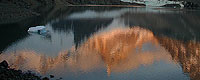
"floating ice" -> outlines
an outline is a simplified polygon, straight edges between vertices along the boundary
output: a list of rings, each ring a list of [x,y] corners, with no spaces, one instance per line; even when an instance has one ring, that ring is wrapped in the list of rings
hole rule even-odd
[[[28,30],[29,33],[31,34],[35,34],[36,33],[46,38],[51,38],[51,35],[48,29],[47,31],[45,26],[37,26],[35,27],[30,27]]]
[[[28,30],[28,32],[38,32],[38,33],[46,31],[46,30],[45,26],[37,26],[35,27],[30,27]]]

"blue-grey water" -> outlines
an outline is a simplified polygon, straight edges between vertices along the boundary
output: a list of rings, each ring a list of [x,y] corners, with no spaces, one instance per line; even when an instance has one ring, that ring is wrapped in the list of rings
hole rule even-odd
[[[200,10],[193,10],[169,8],[153,8],[135,7],[131,8],[109,7],[67,7],[66,10],[60,11],[54,11],[55,13],[48,14],[31,18],[14,23],[0,24],[0,33],[1,37],[0,42],[0,60],[7,60],[11,68],[20,69],[27,72],[29,70],[43,76],[53,75],[56,77],[51,80],[62,78],[64,80],[200,80],[200,31]],[[45,26],[49,33],[42,34],[34,33],[28,33],[27,31],[29,27],[33,27],[35,26]]]

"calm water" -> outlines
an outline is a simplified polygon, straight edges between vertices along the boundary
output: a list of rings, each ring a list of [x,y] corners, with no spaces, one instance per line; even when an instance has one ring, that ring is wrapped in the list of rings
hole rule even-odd
[[[30,70],[44,76],[54,75],[56,80],[61,77],[65,80],[139,80],[200,80],[200,31],[200,11],[196,10],[175,9],[165,8],[131,8],[97,7],[69,7],[64,10],[58,9],[50,14],[43,15],[20,21],[20,22],[5,24],[1,24],[0,31],[1,38],[0,43],[0,60],[7,60],[12,68],[20,69],[25,71]],[[35,33],[28,33],[27,31],[29,27],[38,25],[46,26],[49,33],[42,35]]]

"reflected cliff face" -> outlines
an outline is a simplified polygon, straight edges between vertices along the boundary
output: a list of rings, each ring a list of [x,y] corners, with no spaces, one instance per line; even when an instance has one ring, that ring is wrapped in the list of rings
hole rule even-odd
[[[160,37],[162,38],[158,38],[161,45],[164,45],[162,46],[166,48],[165,49],[169,51],[171,55],[173,60],[178,63],[180,64],[183,69],[184,72],[189,74],[190,78],[193,80],[198,80],[200,77],[200,64],[199,66],[200,58],[200,43],[195,41],[188,41],[186,42],[178,40],[174,40],[166,37]]]
[[[137,27],[135,27],[131,28],[120,28],[109,31],[96,33],[92,36],[86,41],[81,44],[77,49],[73,48],[69,50],[63,51],[61,51],[57,57],[49,57],[33,51],[19,51],[15,53],[5,54],[1,55],[1,60],[7,59],[12,68],[20,69],[25,70],[31,70],[44,74],[48,73],[48,72],[53,70],[62,69],[66,70],[70,72],[75,72],[80,71],[89,72],[94,70],[97,69],[105,68],[108,75],[110,75],[112,71],[113,72],[128,72],[128,71],[136,69],[141,66],[147,66],[152,64],[156,61],[164,60],[165,61],[170,62],[170,57],[168,53],[162,47],[158,45],[158,42],[151,31],[147,30]],[[152,49],[148,49],[150,48],[147,46],[152,46]]]
[[[81,72],[85,73],[89,73],[98,70],[105,70],[105,73],[109,76],[113,74],[124,73],[130,73],[130,72],[138,69],[143,66],[149,66],[156,65],[153,63],[159,62],[163,62],[168,63],[166,65],[172,64],[175,65],[180,64],[184,72],[189,74],[191,79],[198,80],[199,66],[198,62],[200,50],[200,46],[198,42],[191,41],[187,42],[176,40],[166,37],[159,37],[155,36],[150,30],[144,29],[136,26],[131,28],[117,28],[109,30],[102,32],[97,32],[95,33],[85,41],[80,44],[77,48],[73,47],[69,50],[61,51],[57,57],[52,57],[48,56],[32,51],[18,51],[14,53],[6,53],[1,55],[0,58],[2,60],[7,60],[11,66],[11,68],[20,69],[25,71],[28,70],[34,71],[43,75],[47,74],[51,74],[60,75],[64,72],[64,74],[78,74]]]
[[[78,71],[87,72],[87,73],[92,71],[105,69],[108,76],[112,73],[120,73],[125,72],[127,73],[133,70],[137,70],[140,66],[149,66],[157,62],[164,61],[171,64],[180,64],[184,72],[189,74],[190,78],[194,80],[199,79],[199,65],[200,43],[192,41],[186,42],[178,40],[174,40],[170,38],[166,37],[155,37],[151,31],[138,27],[134,27],[132,28],[121,28],[113,29],[109,31],[101,32],[94,33],[89,39],[81,44],[76,48],[74,47],[68,50],[61,51],[57,57],[51,57],[40,54],[42,53],[37,53],[33,51],[18,51],[14,53],[10,53],[2,54],[0,57],[1,60],[7,60],[11,66],[11,68],[26,70],[32,70],[44,75],[50,73],[57,74],[61,71],[66,71],[66,73],[73,73],[77,74]]]

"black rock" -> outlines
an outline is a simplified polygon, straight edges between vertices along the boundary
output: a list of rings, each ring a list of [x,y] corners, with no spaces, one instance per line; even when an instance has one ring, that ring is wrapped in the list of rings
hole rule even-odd
[[[54,78],[54,75],[50,75],[50,78]]]
[[[48,77],[44,77],[44,78],[41,79],[43,80],[49,80],[49,78]]]
[[[8,68],[8,64],[7,61],[3,60],[5,61],[3,61],[0,63],[0,67],[4,68]]]
[[[189,8],[195,8],[199,7],[199,5],[195,3],[186,1],[183,2],[184,7]]]

